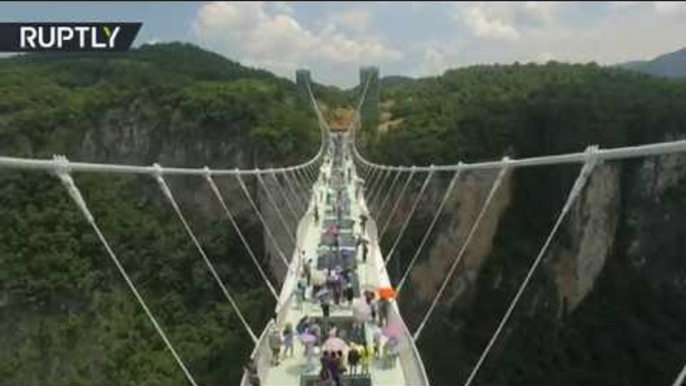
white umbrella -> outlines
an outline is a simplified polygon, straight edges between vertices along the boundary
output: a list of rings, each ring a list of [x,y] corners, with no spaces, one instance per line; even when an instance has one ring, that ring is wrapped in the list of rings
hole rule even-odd
[[[311,274],[311,281],[313,285],[323,286],[326,282],[326,276],[323,271],[319,270],[313,270]]]
[[[337,337],[330,337],[332,338],[328,338],[322,347],[322,350],[327,351],[347,351],[348,347],[347,343],[342,339]]]

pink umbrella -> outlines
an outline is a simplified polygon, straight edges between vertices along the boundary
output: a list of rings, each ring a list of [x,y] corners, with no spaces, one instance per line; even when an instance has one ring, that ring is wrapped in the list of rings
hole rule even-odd
[[[384,335],[389,338],[400,338],[403,334],[404,333],[403,328],[399,325],[394,325],[396,324],[392,325],[389,325],[385,326],[382,330],[383,335]]]
[[[332,337],[327,339],[322,347],[322,350],[327,351],[347,351],[348,347],[347,343],[342,339],[337,337]]]
[[[308,333],[304,333],[299,336],[302,343],[306,345],[315,343],[317,341],[317,337],[315,335]]]

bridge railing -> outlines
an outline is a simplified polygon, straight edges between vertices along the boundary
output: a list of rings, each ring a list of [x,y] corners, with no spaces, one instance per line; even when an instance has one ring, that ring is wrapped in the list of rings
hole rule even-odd
[[[429,385],[428,377],[423,362],[410,332],[403,319],[396,301],[392,300],[389,309],[388,321],[389,325],[396,325],[402,327],[403,333],[399,341],[399,359],[405,380],[405,385]],[[367,222],[367,233],[371,247],[369,251],[377,279],[379,287],[391,287],[391,282],[385,267],[384,258],[378,243],[378,229],[374,219],[370,216]]]
[[[257,370],[260,380],[266,379],[267,374],[271,366],[272,354],[269,345],[269,340],[268,338],[275,326],[275,321],[271,319],[260,335],[258,341],[253,350],[250,357],[253,360]],[[245,371],[241,381],[241,386],[252,386]]]

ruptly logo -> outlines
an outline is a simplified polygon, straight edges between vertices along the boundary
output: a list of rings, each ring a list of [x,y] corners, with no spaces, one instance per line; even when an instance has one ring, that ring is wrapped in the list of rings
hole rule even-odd
[[[0,52],[59,51],[127,51],[140,30],[142,23],[130,23],[100,22],[98,23],[0,23]]]

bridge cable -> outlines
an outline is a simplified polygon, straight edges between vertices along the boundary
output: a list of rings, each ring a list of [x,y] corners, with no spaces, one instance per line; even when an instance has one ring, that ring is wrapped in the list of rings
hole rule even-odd
[[[255,212],[258,218],[262,224],[268,237],[273,244],[284,265],[288,268],[289,264],[283,252],[271,230],[253,199],[244,182],[241,176],[237,174],[235,176],[239,183],[241,187],[251,206]]]
[[[403,275],[396,288],[396,292],[400,293],[413,267],[428,239],[442,212],[444,207],[448,200],[461,174],[461,169],[458,169],[454,174],[449,184],[429,226],[426,230],[423,237]]]
[[[370,197],[370,193],[373,188],[375,181],[378,177],[378,175],[377,171],[381,172],[380,171],[380,169],[372,169],[370,173],[368,173],[365,177],[365,188],[364,192],[365,200]]]
[[[384,181],[388,174],[388,170],[381,170],[377,179],[374,184],[374,186],[371,190],[368,198],[367,201],[370,212],[372,211],[373,202],[376,195],[382,188]]]
[[[138,291],[114,252],[97,224],[80,191],[70,174],[69,162],[65,156],[58,156],[53,156],[54,172],[61,181],[68,193],[97,235],[98,238],[127,284],[127,285],[145,312],[148,318],[183,372],[186,378],[193,386],[197,386],[197,384],[161,327]]]
[[[298,192],[294,186],[294,183],[288,173],[283,173],[283,177],[290,192],[294,198],[294,201],[296,204],[298,212],[298,216],[301,217],[304,210],[304,206],[302,202],[302,197],[298,193]]]
[[[387,229],[390,222],[399,206],[400,203],[403,196],[415,174],[415,170],[411,170],[406,181],[400,191],[393,207],[391,211],[382,228],[382,231],[378,238],[379,244],[380,244]]]
[[[306,193],[305,190],[302,185],[302,181],[300,179],[298,174],[294,171],[290,176],[292,184],[293,184],[294,190],[302,207],[303,200],[305,203],[304,207],[306,208],[307,201],[305,195],[306,197]]]
[[[402,173],[402,171],[397,171],[394,178],[393,179],[386,194],[385,193],[385,197],[382,201],[378,211],[378,218],[379,222],[381,220],[384,213],[384,211],[383,210],[390,197],[392,192],[393,192],[399,178]]]
[[[262,268],[256,256],[234,217],[224,200],[222,195],[212,176],[209,173],[206,177],[206,180],[225,213],[240,239],[244,247],[248,253],[256,267],[260,275],[272,294],[277,301],[278,299],[278,295],[273,285],[270,281],[267,275]]]
[[[686,365],[685,365],[680,372],[674,382],[672,386],[681,386],[684,382],[685,377],[686,379]]]
[[[181,211],[180,208],[162,174],[163,170],[161,166],[157,163],[153,165],[157,171],[155,178],[164,195],[168,200],[178,217],[191,240],[202,257],[208,268],[211,272],[217,283],[228,300],[241,321],[243,325],[255,344],[257,344],[257,338],[238,307],[238,306],[220,277],[216,271],[211,261],[204,250]]]
[[[533,274],[547,251],[550,244],[557,232],[563,220],[566,216],[575,200],[580,194],[585,184],[599,160],[597,156],[598,146],[589,146],[586,150],[586,154],[587,158],[580,172],[571,189],[566,202],[543,246],[531,266],[524,280],[520,286],[510,305],[497,328],[465,383],[465,386],[469,386],[473,380],[491,349],[511,315]]]
[[[371,201],[370,202],[370,208],[374,208],[373,209],[377,214],[377,218],[379,213],[378,208],[378,201],[382,195],[385,189],[383,188],[388,188],[387,182],[388,178],[392,173],[390,170],[385,173],[381,182],[377,190],[372,197]]]
[[[257,174],[256,176],[259,183],[265,192],[268,200],[274,209],[280,222],[286,231],[290,236],[291,243],[294,247],[297,247],[297,242],[295,232],[291,228],[286,221],[284,216],[281,210],[277,204],[271,192],[267,187],[261,175]]]
[[[293,175],[294,185],[299,189],[298,192],[301,198],[304,202],[304,207],[306,211],[309,206],[309,201],[308,199],[310,191],[307,187],[308,185],[307,180],[298,173],[294,171]]]
[[[452,263],[445,278],[442,283],[429,308],[413,335],[413,340],[417,340],[441,297],[453,275],[457,267],[461,261],[469,245],[489,207],[492,200],[501,185],[502,181],[510,168],[508,164],[509,158],[504,156],[502,166],[496,178],[482,207],[458,253]]]
[[[297,225],[299,218],[289,197],[285,192],[286,190],[277,177],[275,173],[271,173],[270,175],[279,188],[277,190],[280,194],[286,204],[286,206],[289,210],[290,213],[294,220],[294,226],[298,227]]]
[[[298,220],[301,216],[300,211],[301,213],[301,204],[297,196],[294,192],[290,183],[290,182],[285,173],[280,174],[283,181],[281,185],[283,189],[284,195],[288,195],[291,201],[292,207],[294,210],[294,216],[296,219],[296,225]]]
[[[388,254],[385,261],[386,266],[392,258],[396,249],[397,248],[404,233],[407,228],[412,217],[417,208],[420,201],[425,191],[428,186],[430,181],[434,174],[431,170],[427,175],[421,188],[414,201],[410,211],[405,220],[403,225],[395,239],[395,241]]]
[[[306,168],[301,171],[301,173],[307,186],[310,186],[314,184],[315,180],[315,179],[312,174],[312,169],[310,168]]]

